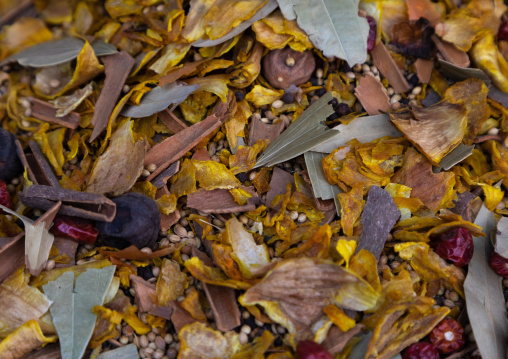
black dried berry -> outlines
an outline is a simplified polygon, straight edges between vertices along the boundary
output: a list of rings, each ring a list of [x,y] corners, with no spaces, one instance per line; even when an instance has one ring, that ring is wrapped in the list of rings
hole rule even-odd
[[[341,117],[346,115],[352,112],[352,111],[349,106],[345,103],[340,103],[335,107],[334,108],[336,113]]]
[[[282,98],[282,101],[287,104],[290,104],[294,102],[295,100],[295,96],[290,92],[285,92]]]
[[[417,86],[420,82],[418,77],[416,74],[414,75],[409,79],[409,83],[413,85],[413,86]]]
[[[245,94],[241,91],[236,91],[235,94],[236,101],[241,101],[245,98]]]
[[[315,94],[320,97],[324,95],[325,93],[326,95],[326,90],[325,88],[321,88],[317,90],[316,89]]]
[[[103,241],[106,245],[121,249],[134,245],[139,248],[146,247],[152,247],[157,240],[160,227],[160,213],[155,201],[148,197],[137,193],[128,193],[113,199],[117,207],[116,211],[116,215],[113,221],[109,223],[105,222],[97,222],[97,228],[102,237]]]
[[[9,182],[14,178],[20,175],[23,171],[23,167],[16,152],[15,135],[4,129],[0,129],[0,179]]]
[[[325,119],[328,121],[332,121],[335,120],[339,118],[339,115],[335,112],[333,113]]]

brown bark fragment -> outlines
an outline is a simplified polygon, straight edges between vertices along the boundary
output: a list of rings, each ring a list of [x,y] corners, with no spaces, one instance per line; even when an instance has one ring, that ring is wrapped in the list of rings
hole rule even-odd
[[[434,66],[434,62],[429,60],[419,59],[417,59],[414,64],[418,78],[420,82],[425,84],[429,83]]]
[[[177,133],[189,127],[181,120],[175,115],[167,109],[158,113],[158,117],[165,126],[172,132],[176,134]]]
[[[59,255],[65,254],[71,259],[69,263],[56,263],[55,268],[62,268],[71,266],[75,265],[76,261],[75,259],[78,243],[72,240],[66,238],[56,237],[54,239],[53,246],[59,251]]]
[[[332,356],[341,352],[349,341],[352,338],[360,333],[364,327],[362,324],[356,324],[355,327],[346,332],[341,331],[338,327],[334,326],[330,329],[326,338],[322,344]]]
[[[382,41],[380,41],[374,48],[371,52],[374,64],[379,70],[384,77],[386,77],[396,93],[404,93],[410,90],[410,87],[401,70],[397,66],[394,60],[389,53]]]
[[[251,125],[249,137],[248,146],[252,146],[259,140],[267,139],[271,142],[283,131],[284,125],[283,121],[273,124],[267,124],[262,122],[261,119],[251,119]]]
[[[277,195],[286,194],[286,187],[288,183],[291,183],[293,191],[295,188],[294,176],[283,170],[277,167],[275,167],[273,171],[272,177],[270,183],[270,189],[266,196],[266,204],[269,208],[273,200]]]
[[[0,282],[1,282],[8,277],[18,268],[24,264],[25,259],[25,255],[24,232],[15,237],[9,238],[0,238]]]
[[[51,167],[45,157],[37,143],[31,140],[28,148],[31,152],[25,153],[18,139],[16,142],[18,156],[26,169],[31,180],[36,184],[48,186],[60,187],[58,180],[53,172]]]
[[[167,183],[168,179],[169,179],[179,171],[180,163],[179,161],[176,161],[151,181],[153,185],[157,188],[161,188],[165,186]]]
[[[389,97],[383,86],[381,82],[377,81],[375,77],[367,75],[361,78],[359,84],[355,90],[355,94],[358,99],[369,115],[377,115],[389,110],[390,106]]]
[[[228,190],[223,189],[207,190],[201,189],[188,195],[187,198],[187,205],[189,208],[193,208],[205,213],[228,213],[252,211],[256,208],[256,204],[258,199],[257,195],[253,189],[248,187],[241,187],[245,190],[253,195],[244,206],[235,202],[234,198]]]
[[[140,313],[144,313],[152,311],[156,306],[156,289],[154,285],[146,281],[140,277],[136,275],[130,275],[131,284],[135,291],[135,301],[137,306]]]
[[[93,119],[92,118],[93,131],[89,141],[90,142],[94,141],[107,126],[111,115],[118,99],[122,91],[125,82],[135,61],[127,52],[123,51],[116,54],[103,57],[102,59],[105,69],[105,80],[99,97],[95,105]]]
[[[441,54],[445,60],[457,66],[462,67],[469,67],[470,63],[469,57],[467,53],[457,48],[452,44],[441,40],[437,35],[433,35],[432,39],[438,50]]]
[[[198,321],[189,314],[186,310],[182,308],[180,303],[176,301],[172,301],[169,305],[173,310],[171,317],[171,321],[173,324],[177,333],[179,333],[182,328],[187,325]]]
[[[68,114],[61,117],[57,117],[57,108],[52,104],[42,100],[33,97],[29,97],[28,100],[31,104],[31,116],[41,121],[56,124],[72,129],[76,129],[79,125],[81,117],[79,113],[72,111]]]

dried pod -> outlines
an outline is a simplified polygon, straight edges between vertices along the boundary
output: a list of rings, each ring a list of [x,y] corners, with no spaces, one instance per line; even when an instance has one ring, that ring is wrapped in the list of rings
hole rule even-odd
[[[23,167],[18,157],[16,150],[16,143],[15,145],[16,136],[8,131],[4,129],[0,129],[0,179],[8,182],[18,175],[22,173]]]
[[[113,199],[117,207],[116,215],[113,221],[109,223],[105,222],[97,222],[97,227],[106,245],[122,249],[132,244],[139,248],[146,247],[151,247],[157,240],[160,227],[160,213],[155,201],[148,197],[137,193],[128,193]]]
[[[298,52],[288,48],[270,51],[263,59],[263,74],[267,81],[275,88],[284,89],[293,84],[298,86],[308,81],[315,69],[315,60],[311,51]],[[288,61],[288,59],[292,59],[295,61]]]

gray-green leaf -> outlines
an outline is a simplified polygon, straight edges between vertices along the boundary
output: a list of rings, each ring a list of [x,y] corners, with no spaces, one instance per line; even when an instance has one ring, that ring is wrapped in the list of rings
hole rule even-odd
[[[85,43],[83,40],[73,37],[68,37],[57,40],[47,42],[32,46],[13,55],[2,62],[5,63],[15,61],[24,66],[41,67],[53,66],[67,62],[77,58]]]
[[[62,359],[80,359],[82,356],[92,335],[97,317],[92,311],[93,307],[97,305],[102,305],[115,271],[115,266],[109,266],[101,269],[89,269],[83,273],[78,277],[74,287],[74,273],[68,271],[55,280],[43,286],[43,289],[46,295],[53,303],[50,309],[54,324],[58,334],[61,348]]]
[[[105,42],[101,40],[96,40],[98,41],[94,41],[91,45],[97,57],[115,54],[116,53],[118,52],[116,48],[112,45]]]
[[[502,256],[508,259],[508,217],[502,217],[497,224],[497,230],[495,238],[495,251]]]
[[[289,20],[294,19],[296,14],[297,22],[300,28],[305,31],[314,45],[323,52],[324,56],[335,56],[345,60],[352,66],[358,63],[363,63],[367,58],[367,39],[369,30],[369,26],[366,19],[358,16],[359,0],[278,0],[279,4],[284,16]]]
[[[502,287],[502,279],[491,270],[488,263],[488,259],[492,250],[489,238],[474,237],[474,253],[468,267],[468,273],[464,285],[464,289],[467,306],[467,312],[480,353],[483,358],[496,359],[506,359],[506,343],[508,343],[508,322],[506,318],[506,309]],[[495,228],[494,215],[483,205],[474,222],[483,228],[483,232],[489,237]]]
[[[217,45],[222,43],[234,37],[242,32],[248,28],[256,21],[260,20],[268,15],[277,8],[278,4],[276,0],[270,0],[249,19],[244,21],[230,31],[225,35],[219,38],[214,40],[208,39],[203,40],[201,39],[194,42],[191,46],[198,47],[208,47]]]
[[[469,78],[476,78],[484,81],[487,87],[491,86],[491,81],[489,77],[480,69],[476,68],[465,68],[457,66],[451,63],[444,60],[438,59],[439,69],[444,75],[456,81],[463,81]]]
[[[178,83],[174,83],[168,84],[163,87],[156,87],[143,96],[139,106],[133,105],[125,106],[121,113],[123,116],[137,118],[146,117],[166,109],[169,105],[173,104],[173,108],[184,101],[190,94],[199,88],[199,85],[188,85],[184,83]]]
[[[137,348],[134,344],[131,344],[103,353],[98,356],[98,359],[138,359],[139,357]]]

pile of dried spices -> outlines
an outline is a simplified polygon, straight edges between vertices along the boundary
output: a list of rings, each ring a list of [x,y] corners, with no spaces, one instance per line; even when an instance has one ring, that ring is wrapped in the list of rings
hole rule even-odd
[[[508,7],[501,1],[362,0],[358,1],[278,0],[82,0],[3,0],[0,9],[0,358],[15,358],[293,359],[392,359],[463,358],[506,359],[508,338],[508,199],[505,194],[508,165]]]

